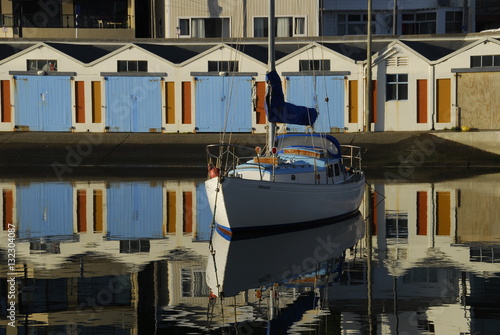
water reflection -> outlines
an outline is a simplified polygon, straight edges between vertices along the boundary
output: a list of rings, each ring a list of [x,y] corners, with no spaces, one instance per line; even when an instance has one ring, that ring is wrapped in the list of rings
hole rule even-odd
[[[9,223],[16,228],[16,328],[9,330],[9,334],[122,334],[226,332],[255,333],[307,333],[403,333],[428,334],[437,333],[488,334],[500,329],[500,208],[500,174],[492,174],[457,180],[429,183],[393,183],[373,179],[359,217],[315,229],[231,242],[214,235],[215,258],[209,252],[211,214],[207,203],[202,180],[75,180],[66,182],[33,180],[0,180],[0,216],[2,223],[0,234],[0,315],[0,334],[6,334],[9,297],[7,253]],[[210,292],[219,297],[209,299]]]

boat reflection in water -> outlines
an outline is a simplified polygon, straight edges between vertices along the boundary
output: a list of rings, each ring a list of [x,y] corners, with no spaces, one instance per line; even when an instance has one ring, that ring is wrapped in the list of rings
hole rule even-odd
[[[500,173],[467,178],[427,182],[397,182],[367,178],[372,187],[366,191],[361,213],[367,219],[366,223],[359,217],[316,228],[270,236],[228,241],[213,233],[214,264],[209,245],[212,217],[202,180],[184,179],[135,180],[114,178],[93,180],[0,179],[0,334],[44,334],[149,334],[221,332],[247,334],[275,333],[279,331],[298,334],[365,333],[458,334],[495,334],[500,328]],[[8,281],[12,273],[7,264],[9,224],[15,225],[15,255],[16,329],[9,329],[6,308],[10,302]],[[210,289],[217,298],[210,300]]]
[[[213,257],[209,257],[206,274],[207,278],[207,283],[214,295],[226,297],[234,296],[243,291],[251,289],[268,288],[275,284],[287,284],[307,282],[308,276],[312,277],[321,271],[327,277],[326,268],[341,268],[345,250],[354,246],[364,236],[364,220],[360,212],[356,213],[343,221],[334,222],[320,227],[252,238],[244,235],[234,236],[230,241],[218,232],[214,232],[212,241]]]

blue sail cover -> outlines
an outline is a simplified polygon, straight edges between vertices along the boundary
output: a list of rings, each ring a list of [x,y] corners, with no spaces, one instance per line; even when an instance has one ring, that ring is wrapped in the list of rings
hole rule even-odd
[[[266,97],[266,111],[269,122],[275,122],[288,123],[300,125],[313,125],[317,118],[318,114],[315,108],[310,108],[303,106],[299,106],[286,102],[285,101],[280,78],[277,72],[273,70],[266,75],[266,81],[268,84],[268,91]]]

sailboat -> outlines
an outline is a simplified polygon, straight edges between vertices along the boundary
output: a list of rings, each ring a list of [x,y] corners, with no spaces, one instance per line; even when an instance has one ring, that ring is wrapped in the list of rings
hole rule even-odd
[[[313,129],[318,113],[315,108],[295,105],[285,101],[281,80],[275,66],[274,44],[274,0],[270,0],[269,13],[269,56],[267,81],[266,106],[268,135],[265,150],[259,148],[246,148],[235,144],[223,143],[208,145],[207,150],[209,177],[205,184],[208,200],[218,232],[230,240],[235,234],[268,231],[281,232],[285,230],[306,228],[348,218],[357,212],[364,194],[365,178],[361,168],[361,148],[353,146],[341,146],[336,138],[329,134],[314,133]],[[277,136],[277,123],[305,125],[308,132],[300,134],[282,134]]]

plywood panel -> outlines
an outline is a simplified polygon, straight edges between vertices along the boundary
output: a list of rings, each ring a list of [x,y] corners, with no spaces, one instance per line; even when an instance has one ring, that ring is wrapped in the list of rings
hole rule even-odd
[[[182,124],[191,124],[192,122],[192,116],[191,110],[192,112],[191,103],[191,82],[182,82]]]
[[[417,123],[426,123],[428,122],[427,118],[428,112],[427,106],[428,102],[427,83],[427,79],[423,79],[421,80],[417,80]]]
[[[447,123],[451,122],[451,79],[437,79],[437,96],[436,100],[437,120],[438,123]]]
[[[484,129],[500,129],[500,97],[497,93],[500,88],[500,73],[485,73],[462,73],[458,75],[458,86],[457,90],[458,100],[458,105],[460,108],[460,124],[471,128]]]
[[[449,236],[451,231],[451,196],[450,192],[437,192],[436,195],[437,212],[436,219],[437,217],[436,228],[436,235],[440,235]]]
[[[428,211],[427,200],[427,192],[423,191],[418,191],[417,194],[417,235],[427,235],[428,214],[427,209]]]
[[[11,109],[10,88],[10,81],[8,80],[0,80],[1,108],[0,122],[10,122],[12,121],[11,114]]]
[[[354,80],[350,80],[352,81],[349,81],[349,123],[357,123],[358,121],[358,81]]]
[[[101,82],[99,81],[93,81],[92,84],[92,123],[101,123],[102,121],[102,112],[101,87]]]
[[[166,118],[166,124],[175,124],[175,82],[166,82],[165,84],[166,102],[165,106],[166,106],[165,116]]]
[[[259,124],[265,124],[266,122],[265,102],[266,88],[266,83],[264,82],[257,82],[256,85],[255,109],[256,115],[256,123]]]

